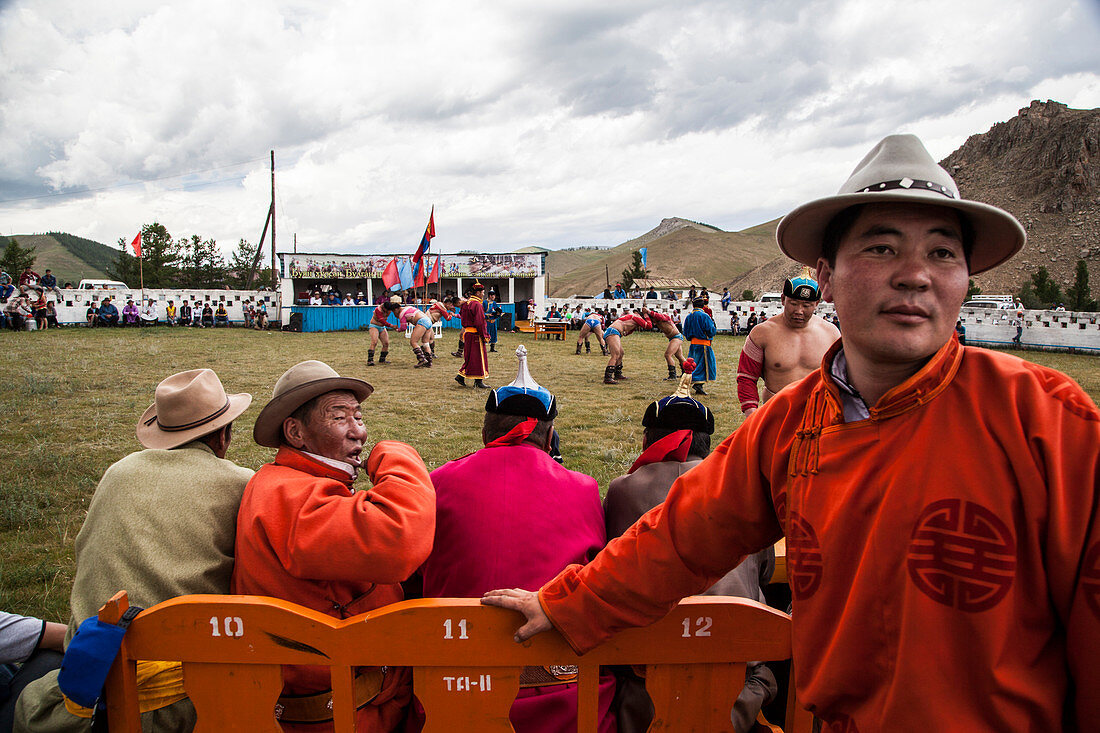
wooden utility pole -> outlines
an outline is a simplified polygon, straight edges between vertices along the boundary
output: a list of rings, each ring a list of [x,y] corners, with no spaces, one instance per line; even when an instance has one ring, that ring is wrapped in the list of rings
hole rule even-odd
[[[275,173],[274,162],[274,153],[272,149],[271,154],[271,198],[261,237],[257,245],[252,265],[245,284],[246,288],[250,288],[255,277],[267,232],[270,226],[272,235],[271,265],[272,273],[272,291],[277,289],[277,275],[275,267],[275,198],[274,177]]]
[[[272,235],[271,246],[272,292],[277,290],[278,275],[276,269],[276,227],[275,186],[275,165],[274,150],[270,150],[271,162],[271,201],[270,210],[271,232]]]

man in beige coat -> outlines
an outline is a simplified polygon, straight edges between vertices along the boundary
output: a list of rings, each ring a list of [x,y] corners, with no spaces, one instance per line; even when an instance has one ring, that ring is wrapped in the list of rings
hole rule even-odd
[[[232,422],[249,407],[252,397],[247,394],[227,395],[217,375],[207,368],[174,374],[157,385],[154,404],[144,412],[137,426],[137,438],[146,449],[126,456],[108,468],[91,499],[86,519],[75,542],[76,572],[70,599],[71,614],[66,646],[78,626],[117,591],[127,590],[131,604],[146,608],[179,595],[228,593],[234,562],[236,516],[243,491],[253,472],[224,459],[231,439]],[[143,662],[138,665],[139,694],[144,731],[191,731],[195,721],[195,710],[183,692],[181,667],[175,663]],[[15,731],[50,732],[88,731],[91,711],[66,700],[58,689],[56,671],[27,686],[17,703]]]

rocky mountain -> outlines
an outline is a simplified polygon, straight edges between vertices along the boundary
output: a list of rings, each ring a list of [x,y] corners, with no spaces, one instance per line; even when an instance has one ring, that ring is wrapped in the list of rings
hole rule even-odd
[[[1073,284],[1077,260],[1083,259],[1087,262],[1094,293],[1100,283],[1100,109],[1078,110],[1054,101],[1035,101],[1010,120],[994,125],[989,131],[972,136],[941,163],[955,178],[962,195],[1001,207],[1015,215],[1029,233],[1025,249],[1004,265],[975,279],[986,293],[1012,293],[1038,268],[1044,265],[1063,288]]]

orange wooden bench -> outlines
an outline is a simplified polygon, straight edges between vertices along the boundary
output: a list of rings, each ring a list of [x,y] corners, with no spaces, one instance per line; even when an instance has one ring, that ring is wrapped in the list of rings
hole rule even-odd
[[[198,713],[197,733],[280,731],[274,712],[282,686],[280,664],[328,665],[332,671],[334,727],[337,733],[354,732],[353,671],[354,666],[414,666],[414,690],[426,710],[425,733],[512,732],[507,713],[519,689],[519,673],[525,665],[575,664],[579,667],[579,732],[596,731],[599,665],[647,664],[646,684],[657,713],[650,731],[695,731],[708,733],[731,730],[730,709],[745,680],[745,660],[779,660],[791,657],[790,617],[751,600],[704,596],[685,599],[665,618],[649,627],[627,630],[583,656],[577,656],[556,632],[543,633],[520,645],[511,638],[521,622],[519,613],[480,605],[476,599],[430,599],[405,601],[342,621],[289,602],[264,597],[199,595],[171,599],[139,614],[131,624],[107,681],[109,727],[112,733],[140,733],[136,683],[136,660],[182,661],[185,688]],[[798,706],[792,693],[787,703],[787,733],[808,733],[812,716]],[[100,610],[100,619],[114,624],[129,605],[125,593],[119,592]]]

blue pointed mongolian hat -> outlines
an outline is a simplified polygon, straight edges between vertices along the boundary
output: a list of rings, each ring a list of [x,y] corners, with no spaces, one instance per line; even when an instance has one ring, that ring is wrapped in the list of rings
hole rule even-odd
[[[785,279],[783,287],[783,295],[791,299],[813,302],[820,300],[820,290],[818,282],[813,278],[809,267],[803,267],[802,271],[798,276]]]
[[[485,408],[487,412],[535,418],[543,421],[555,419],[557,413],[556,399],[547,389],[541,386],[532,378],[527,365],[527,350],[521,343],[515,353],[519,361],[517,378],[510,384],[492,390],[488,397]]]
[[[689,392],[692,376],[691,372],[685,372],[676,391],[670,396],[652,402],[647,408],[641,424],[647,428],[677,430],[689,430],[713,434],[715,428],[713,414],[705,405],[689,396]]]

